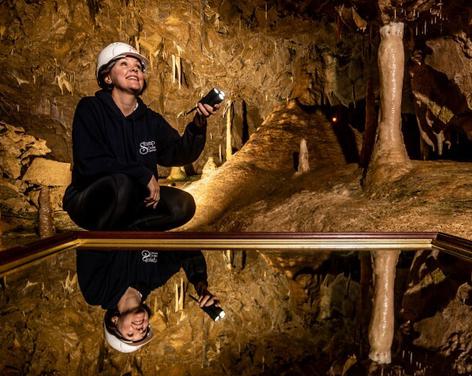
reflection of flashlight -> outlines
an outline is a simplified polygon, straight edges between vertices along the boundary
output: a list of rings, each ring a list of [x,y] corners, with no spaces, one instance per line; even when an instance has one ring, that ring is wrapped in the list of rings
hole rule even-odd
[[[217,104],[221,103],[225,98],[225,96],[224,92],[216,88],[212,88],[199,102],[203,104],[207,104],[213,107]],[[197,109],[197,107],[194,107],[185,114],[189,114]]]
[[[331,120],[332,120],[333,123],[337,122],[337,117],[335,116],[333,116]]]
[[[214,305],[201,307],[203,311],[204,311],[215,321],[217,321],[224,318],[225,316],[225,312],[222,308],[217,306],[213,304]],[[198,299],[191,295],[189,295],[192,299],[198,302]]]

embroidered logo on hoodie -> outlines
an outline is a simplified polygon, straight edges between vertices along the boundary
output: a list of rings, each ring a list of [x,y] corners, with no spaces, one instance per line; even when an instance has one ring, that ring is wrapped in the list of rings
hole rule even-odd
[[[156,148],[155,141],[144,141],[139,144],[140,147],[139,152],[141,155],[145,155],[151,152],[155,152],[156,150]]]
[[[143,250],[141,254],[142,254],[142,261],[146,263],[157,263],[158,261],[158,252],[154,252],[146,250]]]

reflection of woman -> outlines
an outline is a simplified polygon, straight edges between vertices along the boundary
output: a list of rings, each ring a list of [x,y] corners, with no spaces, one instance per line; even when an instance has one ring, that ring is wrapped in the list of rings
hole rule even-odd
[[[136,350],[151,340],[152,336],[152,331],[149,325],[150,309],[143,303],[152,290],[161,286],[182,267],[186,274],[188,279],[194,286],[200,297],[200,306],[215,304],[215,298],[206,290],[207,284],[206,264],[201,252],[156,252],[144,250],[140,252],[132,251],[98,251],[78,250],[77,255],[77,268],[80,287],[86,301],[93,305],[100,305],[107,310],[105,317],[105,338],[112,347],[123,352],[130,352]]]
[[[206,137],[206,119],[219,107],[198,103],[196,115],[186,128],[182,136],[166,122],[164,118],[147,107],[139,97],[146,88],[145,71],[149,61],[131,46],[120,42],[110,44],[101,51],[97,60],[97,82],[102,89],[95,96],[82,98],[77,106],[73,122],[73,163],[72,182],[65,192],[63,206],[75,223],[88,230],[144,230],[163,231],[182,225],[193,216],[195,209],[194,199],[187,193],[172,187],[159,187],[158,182],[157,164],[168,166],[184,165],[193,162],[200,154],[204,146]],[[206,271],[202,253],[172,254],[156,253],[155,262],[151,263],[139,252],[106,252],[80,251],[78,255],[78,267],[79,283],[87,301],[92,304],[99,304],[109,310],[106,333],[110,343],[117,339],[116,348],[123,350],[126,342],[145,339],[149,314],[147,310],[141,307],[141,303],[151,290],[161,285],[183,265],[190,281],[197,284],[201,306],[214,303],[213,297],[206,291]]]

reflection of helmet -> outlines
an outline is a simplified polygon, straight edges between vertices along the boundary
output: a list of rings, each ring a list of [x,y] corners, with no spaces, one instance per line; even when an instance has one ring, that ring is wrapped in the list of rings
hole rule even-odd
[[[148,59],[139,53],[136,49],[129,45],[125,43],[119,42],[114,42],[105,47],[99,54],[97,58],[97,62],[96,77],[99,81],[99,74],[101,70],[107,66],[111,62],[120,58],[127,56],[131,56],[137,58],[142,64],[144,71],[149,64]]]
[[[127,340],[123,338],[117,333],[116,334],[108,330],[106,324],[104,324],[104,328],[105,338],[107,342],[111,347],[120,352],[125,353],[130,353],[135,351],[139,349],[146,344],[151,341],[153,337],[153,332],[150,326],[144,338],[140,340],[135,342]]]

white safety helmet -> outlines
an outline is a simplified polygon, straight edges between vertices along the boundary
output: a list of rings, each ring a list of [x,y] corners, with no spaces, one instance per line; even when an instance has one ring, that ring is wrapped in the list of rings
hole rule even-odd
[[[131,56],[136,58],[140,61],[142,65],[144,70],[148,67],[149,63],[148,59],[139,53],[135,48],[128,44],[121,42],[114,42],[102,49],[97,58],[97,62],[96,77],[100,84],[100,79],[99,74],[103,68],[107,66],[112,62],[120,58],[127,56]]]
[[[104,322],[104,329],[105,339],[108,344],[113,348],[118,351],[124,353],[130,353],[136,351],[146,344],[150,342],[153,338],[153,332],[151,327],[148,327],[146,334],[141,340],[133,342],[134,341],[127,340],[123,338],[117,333],[113,333],[112,331],[108,330],[106,325]]]

